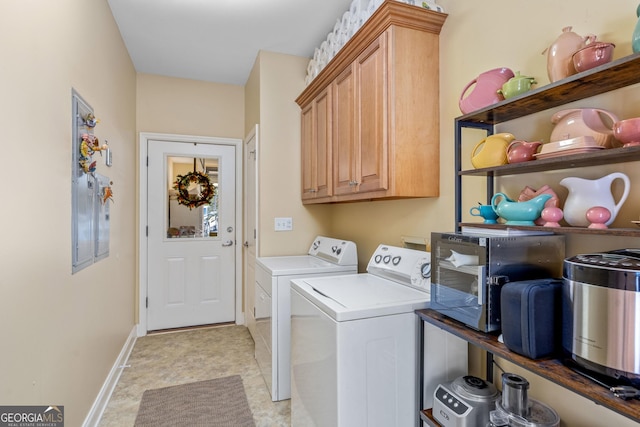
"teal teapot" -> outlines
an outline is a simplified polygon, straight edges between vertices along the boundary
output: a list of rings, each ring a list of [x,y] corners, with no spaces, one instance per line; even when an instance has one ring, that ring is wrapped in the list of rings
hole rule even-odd
[[[518,202],[511,199],[501,192],[494,194],[491,200],[491,205],[498,216],[506,220],[506,224],[509,225],[535,226],[534,221],[539,218],[546,202],[552,197],[550,194],[541,194],[529,200]]]

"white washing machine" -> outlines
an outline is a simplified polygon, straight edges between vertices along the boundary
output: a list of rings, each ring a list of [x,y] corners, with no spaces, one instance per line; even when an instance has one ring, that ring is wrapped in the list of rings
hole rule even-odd
[[[357,273],[357,248],[354,242],[319,236],[313,241],[307,254],[295,256],[258,257],[256,261],[255,314],[256,321],[255,348],[255,356],[273,401],[285,400],[291,398],[290,370],[290,280],[298,278],[324,276],[353,273]]]
[[[430,271],[430,253],[380,244],[370,259],[366,273],[316,278],[294,279],[291,283],[291,346],[292,386],[291,419],[292,426],[343,427],[402,427],[418,425],[421,406],[419,399],[419,320],[414,310],[426,308],[429,301]],[[466,373],[466,343],[459,339],[459,347],[463,354],[457,360],[465,364],[462,370]]]

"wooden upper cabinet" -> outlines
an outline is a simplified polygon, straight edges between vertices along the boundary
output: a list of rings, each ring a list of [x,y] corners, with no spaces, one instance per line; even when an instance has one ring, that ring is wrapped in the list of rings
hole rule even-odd
[[[439,33],[447,15],[391,0],[387,0],[310,84],[296,100],[302,109],[302,198],[304,203],[334,202],[358,200],[419,197],[437,197],[439,193]],[[321,152],[329,153],[326,180],[319,179],[318,164],[312,156]],[[325,109],[320,107],[321,100],[328,100],[332,103]],[[319,181],[327,185],[326,191],[320,191]],[[321,133],[313,128],[326,125]],[[327,151],[318,148],[327,142]],[[318,114],[320,109],[327,115]]]

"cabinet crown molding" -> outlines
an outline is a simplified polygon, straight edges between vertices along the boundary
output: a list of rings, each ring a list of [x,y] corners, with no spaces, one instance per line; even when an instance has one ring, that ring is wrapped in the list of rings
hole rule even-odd
[[[385,31],[392,26],[414,29],[439,35],[448,14],[433,11],[420,7],[410,5],[393,0],[385,0],[384,2],[333,58],[320,72],[295,101],[301,107],[306,105],[347,67],[372,43]]]

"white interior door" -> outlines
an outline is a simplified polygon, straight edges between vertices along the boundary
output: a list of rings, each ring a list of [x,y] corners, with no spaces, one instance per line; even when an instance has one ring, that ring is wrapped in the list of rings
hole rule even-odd
[[[245,139],[244,144],[244,227],[244,275],[245,283],[244,290],[245,312],[246,324],[252,336],[255,337],[255,329],[256,325],[255,316],[255,274],[257,227],[257,163],[258,125],[255,128]]]
[[[235,215],[235,146],[224,145],[148,140],[148,151],[147,189],[148,202],[147,273],[147,330],[154,330],[234,321],[235,317]],[[194,171],[201,172],[209,178],[211,185],[192,183],[185,189],[188,193],[180,199],[174,186],[176,178],[185,176]],[[201,193],[208,188],[216,187],[215,194],[210,203],[194,206],[204,201]]]

